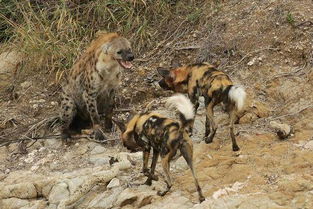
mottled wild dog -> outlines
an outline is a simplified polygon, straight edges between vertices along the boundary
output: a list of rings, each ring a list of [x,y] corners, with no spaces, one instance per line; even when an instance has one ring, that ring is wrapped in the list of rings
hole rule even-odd
[[[182,93],[187,93],[191,101],[195,106],[195,113],[199,105],[199,96],[203,96],[205,100],[206,116],[205,143],[212,143],[217,127],[213,119],[213,110],[214,106],[220,103],[223,103],[226,111],[229,115],[230,119],[230,133],[232,141],[232,147],[233,151],[237,151],[240,149],[237,144],[233,129],[234,123],[237,118],[238,113],[243,109],[246,96],[244,88],[238,85],[234,85],[228,75],[223,72],[218,70],[213,66],[207,63],[199,63],[176,68],[177,69],[168,70],[161,68],[158,69],[158,73],[164,78],[159,81],[159,85],[164,89]]]
[[[194,110],[193,105],[188,98],[181,94],[170,97],[167,101],[167,105],[175,107],[178,111],[180,116],[180,120],[176,120],[165,117],[155,112],[149,112],[135,115],[128,123],[126,127],[121,127],[122,126],[119,122],[122,132],[121,138],[124,146],[133,151],[137,151],[139,146],[143,152],[143,172],[148,178],[144,184],[151,185],[153,180],[158,180],[158,177],[154,173],[159,154],[161,157],[161,161],[163,169],[165,173],[167,188],[165,191],[159,191],[158,194],[162,196],[168,192],[172,186],[172,183],[170,175],[170,162],[176,154],[177,150],[179,150],[186,161],[191,170],[199,196],[199,201],[201,202],[206,198],[204,198],[195,173],[193,163],[193,145],[189,136],[194,118]],[[148,162],[151,146],[153,150],[153,154],[150,171],[148,168]]]
[[[63,138],[69,138],[70,134],[69,130],[72,123],[76,121],[80,125],[85,121],[91,125],[96,132],[99,132],[101,127],[99,114],[104,114],[105,129],[111,130],[112,124],[112,118],[114,103],[115,90],[120,82],[121,72],[125,69],[131,68],[132,66],[131,62],[134,58],[131,48],[130,42],[125,38],[120,36],[116,33],[101,33],[90,45],[73,66],[70,71],[65,82],[62,86],[63,91],[62,94],[60,117],[62,122],[62,126],[61,130]]]

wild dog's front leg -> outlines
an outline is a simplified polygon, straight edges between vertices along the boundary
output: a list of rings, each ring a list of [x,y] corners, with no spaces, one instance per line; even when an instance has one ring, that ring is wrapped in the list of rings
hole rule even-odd
[[[148,148],[144,150],[143,153],[143,167],[142,171],[145,176],[149,176],[150,173],[148,167],[148,163],[150,152],[150,148]]]
[[[152,184],[152,180],[158,181],[158,177],[154,174],[157,162],[159,156],[159,152],[155,149],[153,149],[153,157],[152,159],[150,173],[148,174],[148,178],[145,183],[146,185],[150,185]]]

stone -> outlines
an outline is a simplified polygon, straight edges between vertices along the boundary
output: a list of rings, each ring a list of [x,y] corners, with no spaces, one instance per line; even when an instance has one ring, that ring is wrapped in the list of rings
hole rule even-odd
[[[26,198],[35,198],[37,197],[37,193],[36,188],[32,183],[20,183],[18,184],[9,185],[2,187],[2,189],[0,191],[0,198],[8,198],[13,197],[25,199]]]
[[[304,145],[304,148],[307,149],[313,150],[313,140],[312,140],[308,142]]]
[[[92,163],[97,166],[105,165],[109,164],[110,158],[111,157],[105,156],[91,156],[89,160]]]
[[[43,200],[39,200],[35,201],[32,201],[28,203],[30,204],[19,209],[45,209],[47,205],[47,202]]]
[[[291,135],[292,129],[289,125],[276,122],[277,121],[271,121],[270,124],[271,128],[273,128],[276,132],[279,138],[282,139],[286,139]]]
[[[158,202],[154,202],[153,205],[147,205],[140,208],[144,209],[184,209],[188,209],[192,208],[194,204],[186,197],[181,194],[180,192],[176,191],[171,193],[170,193],[161,198]]]
[[[89,203],[88,208],[91,209],[96,208],[94,209],[103,208],[112,208],[117,199],[119,195],[123,190],[123,189],[119,187],[120,188],[113,188],[109,191],[107,191],[98,195]]]
[[[128,188],[126,189],[120,193],[118,197],[116,202],[116,206],[121,207],[122,207],[129,204],[133,204],[138,198],[138,197],[137,193],[132,190],[133,189]]]
[[[94,147],[92,151],[90,153],[91,155],[100,154],[104,153],[106,150],[103,146],[97,146],[95,147]]]
[[[8,199],[4,199],[0,200],[0,203],[1,209],[3,208],[4,209],[21,209],[21,208],[29,205],[29,201],[21,199],[15,198],[10,198]]]
[[[45,140],[44,143],[45,147],[48,148],[53,149],[57,149],[61,147],[62,147],[62,140],[58,139],[47,139],[49,140]]]
[[[113,178],[107,186],[107,188],[110,188],[108,189],[120,186],[120,180],[117,178]]]
[[[66,183],[62,182],[55,185],[54,185],[50,192],[49,197],[48,196],[49,203],[55,204],[60,202],[62,200],[68,199],[70,193],[68,189],[68,185]]]

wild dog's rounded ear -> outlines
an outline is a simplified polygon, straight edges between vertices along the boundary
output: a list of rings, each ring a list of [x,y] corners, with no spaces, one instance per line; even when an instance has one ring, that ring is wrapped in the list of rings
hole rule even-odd
[[[159,68],[158,66],[157,71],[162,77],[166,77],[170,76],[170,71],[164,68],[160,67]]]

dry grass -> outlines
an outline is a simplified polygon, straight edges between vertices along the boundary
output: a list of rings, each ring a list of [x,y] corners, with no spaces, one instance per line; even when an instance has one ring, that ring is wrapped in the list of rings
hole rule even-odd
[[[194,8],[195,4],[191,1],[172,1],[158,0],[154,1],[142,0],[108,0],[104,1],[100,0],[91,1],[81,0],[68,0],[70,1],[56,0],[47,1],[41,0],[22,1],[14,0],[0,2],[0,27],[4,29],[0,35],[2,40],[6,40],[7,46],[11,49],[21,51],[28,56],[22,68],[24,70],[57,72],[57,77],[59,77],[61,72],[71,67],[74,61],[84,48],[95,36],[98,31],[113,31],[118,32],[129,38],[132,42],[137,53],[148,50],[157,45],[161,35],[165,32],[169,33],[177,27],[177,21],[186,21],[190,23],[197,22],[201,14],[201,10]]]

